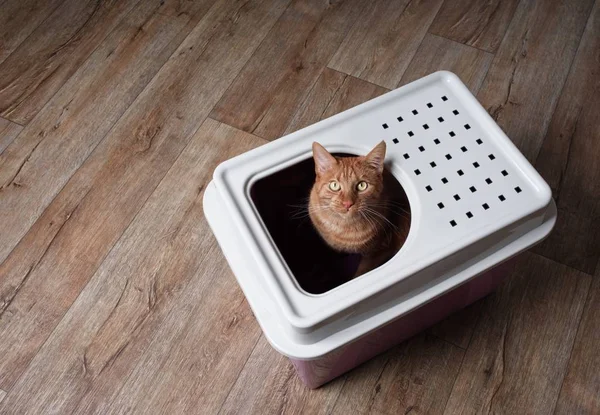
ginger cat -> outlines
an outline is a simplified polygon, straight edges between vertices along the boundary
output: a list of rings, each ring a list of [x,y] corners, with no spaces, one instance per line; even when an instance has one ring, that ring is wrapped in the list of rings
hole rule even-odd
[[[310,194],[308,210],[310,218],[317,231],[326,243],[336,251],[361,255],[361,261],[353,278],[368,272],[388,261],[399,249],[406,239],[410,225],[410,218],[407,210],[402,207],[408,205],[394,200],[394,195],[384,169],[386,145],[384,140],[365,156],[351,157],[335,157],[319,144],[313,142],[313,154],[315,165],[316,179]]]

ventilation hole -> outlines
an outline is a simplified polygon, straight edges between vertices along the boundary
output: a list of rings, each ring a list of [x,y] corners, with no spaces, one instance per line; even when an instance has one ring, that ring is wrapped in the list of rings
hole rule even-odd
[[[413,112],[412,113],[415,115],[419,114],[417,113],[419,112],[415,109],[411,111]]]
[[[409,137],[413,137],[414,135],[415,134],[411,131],[409,131],[408,134]]]
[[[461,149],[461,151],[466,152],[467,152],[467,148],[464,146],[462,146]]]
[[[480,139],[477,139],[476,142],[479,146],[480,145],[484,142]]]
[[[436,163],[432,161],[430,164],[432,168],[435,168],[436,167]]]
[[[480,166],[478,162],[474,162],[473,165],[475,168],[479,168]]]
[[[489,209],[489,205],[487,203],[483,203],[485,204],[482,204],[482,206],[484,210],[488,210]]]
[[[506,200],[506,199],[503,195],[499,195],[498,197],[501,202],[502,200],[502,202]]]
[[[443,117],[438,117],[438,121],[441,123],[444,122],[444,121]]]
[[[473,216],[472,212],[468,211],[470,212],[466,212],[466,215],[469,219],[473,217]]]
[[[420,170],[419,169],[415,169],[414,172],[417,176],[421,174]]]
[[[445,157],[447,160],[451,160],[452,158],[453,157],[449,154],[446,154]]]
[[[427,187],[426,185],[426,189],[429,193],[430,192],[433,190],[431,186],[429,184]]]
[[[444,177],[440,180],[445,184],[449,183],[448,182],[448,179],[445,177]]]
[[[522,191],[522,189],[518,186],[516,187],[515,188],[516,193],[521,193]]]
[[[436,138],[435,140],[434,138],[434,142],[437,146],[438,145],[440,144],[440,140]]]
[[[444,101],[447,101],[449,99],[445,96],[443,96],[440,98]]]
[[[384,127],[382,128],[387,129],[388,127],[389,126],[385,123],[381,125]]]
[[[468,130],[471,128],[469,124],[465,124],[464,127],[467,131]]]
[[[427,103],[427,107],[430,108],[434,107],[433,106],[432,103]]]
[[[452,227],[455,227],[457,224],[455,220],[452,220],[449,222]]]
[[[508,172],[505,170],[504,170],[501,172],[503,176],[508,176]]]
[[[488,156],[490,160],[494,160],[495,158],[496,157],[492,154],[488,155]]]
[[[457,173],[460,177],[461,176],[465,174],[464,173],[462,170],[458,170]]]
[[[404,119],[400,116],[398,117],[397,118],[398,122],[402,122],[403,120]]]
[[[392,140],[394,144],[398,144],[399,142],[400,141],[396,138],[395,138]]]
[[[409,159],[410,157],[408,153],[406,153],[402,156],[406,159]]]
[[[456,135],[453,131],[450,131],[449,134],[452,138],[453,137]]]
[[[459,111],[455,109],[454,111],[453,109],[453,114],[456,115],[460,114],[459,113]]]
[[[440,202],[440,203],[437,204],[437,205],[439,209],[443,209],[444,208],[444,204]]]
[[[459,201],[461,199],[459,195],[457,194],[456,194],[453,196],[456,201]]]
[[[426,124],[424,124],[423,127],[425,130],[429,129],[429,126]]]
[[[422,146],[419,146],[418,149],[422,152],[426,151],[424,150],[426,149]]]
[[[487,184],[492,184],[492,180],[489,178],[488,178],[485,180]]]
[[[474,193],[478,190],[473,186],[472,186],[468,189],[473,193]]]

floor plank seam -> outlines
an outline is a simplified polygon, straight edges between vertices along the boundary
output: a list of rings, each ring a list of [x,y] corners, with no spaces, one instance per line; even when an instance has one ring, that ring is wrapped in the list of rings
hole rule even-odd
[[[429,32],[429,28],[427,34],[450,41],[454,43],[462,45],[467,47],[472,48],[485,53],[490,54],[495,56],[496,52],[494,52],[487,50],[468,44],[460,42],[454,39],[448,38],[450,37],[440,35],[440,34]]]
[[[229,85],[224,91],[222,95],[216,100],[215,104],[208,112],[209,116],[219,105],[223,97],[227,96],[232,87],[236,84],[237,79],[239,78],[246,68],[250,63],[253,57],[264,43],[272,29],[291,6],[292,1],[288,0],[288,4],[280,15],[276,18],[271,26],[265,31],[265,35],[260,41],[252,53],[241,67],[237,74],[233,78]],[[218,122],[223,122],[210,118]],[[250,133],[245,131],[243,132]],[[258,138],[265,139],[260,137]]]
[[[67,77],[59,88],[57,88],[55,92],[50,95],[47,99],[45,103],[35,114],[29,121],[27,124],[31,124],[38,116],[41,113],[48,107],[49,107],[55,96],[68,84],[69,80],[73,78],[78,72],[82,67],[84,67],[87,62],[95,52],[105,41],[113,32],[117,30],[119,26],[131,13],[135,12],[135,7],[143,0],[140,0],[132,6],[130,10],[126,13],[123,16],[119,21],[115,23],[114,27],[109,31],[106,34],[102,39],[98,41],[96,45],[87,55],[83,60],[82,58],[81,64],[73,71],[71,75]],[[81,28],[77,32],[57,49],[63,48],[81,29]],[[51,13],[48,16],[40,26],[63,4],[68,0],[66,0],[62,3]],[[26,126],[19,123],[9,118],[8,119],[12,122],[20,125],[24,127]],[[34,32],[32,30],[32,35]],[[168,58],[170,59],[172,55]],[[145,85],[147,85],[151,82],[147,82],[149,83]],[[126,112],[124,110],[123,114]],[[11,54],[15,52],[13,51]]]
[[[537,154],[531,159],[535,161],[538,157],[545,141],[547,138],[548,132],[550,128],[551,122],[554,117],[559,102],[572,70],[573,70],[573,64],[577,56],[581,46],[581,41],[592,16],[592,12],[595,4],[595,2],[590,6],[586,22],[581,28],[577,38],[577,47],[576,47],[569,64],[569,70],[567,71],[561,84],[557,89],[558,91],[557,98],[553,106],[549,112],[549,120],[545,129],[543,133],[543,139],[538,147]]]
[[[51,10],[43,20],[34,28],[31,31],[26,37],[22,39],[23,40],[16,45],[15,45],[12,51],[1,61],[0,60],[0,64],[7,60],[13,53],[31,37],[33,33],[47,21],[54,13],[59,8],[68,0],[62,0],[64,1],[58,3],[55,8]],[[4,4],[0,4],[0,5],[0,6]]]
[[[235,380],[231,384],[230,388],[222,402],[216,414],[220,414],[231,393],[240,377],[241,373],[243,372],[256,348],[263,335],[261,330],[256,341],[244,363],[239,370]]]
[[[586,295],[586,299],[583,305],[581,313],[579,319],[577,327],[569,353],[569,356],[567,360],[565,372],[561,381],[561,385],[556,395],[554,404],[551,413],[556,414],[557,406],[564,386],[564,382],[568,374],[569,364],[570,364],[574,348],[578,338],[579,332],[581,328],[584,316],[587,306],[592,294],[592,282],[590,281]]]
[[[181,41],[174,51],[165,61],[135,97],[133,97],[130,105],[119,115],[108,129],[106,133],[93,147],[89,153],[65,183],[42,211],[34,223],[35,224],[47,209],[61,193],[75,175],[94,153],[96,149],[113,131],[115,127],[120,121],[137,102],[140,96],[146,91],[148,87],[160,73],[164,67],[178,51],[179,47],[187,38],[193,30],[193,28]],[[49,106],[55,95],[59,93],[66,85],[67,80],[55,93],[30,121],[31,124],[47,106]],[[0,264],[2,265],[31,229],[31,227],[19,240],[4,260]],[[82,62],[80,68],[90,59],[91,54]],[[133,9],[124,16],[123,20],[134,11]],[[91,189],[91,186],[81,200],[85,198]],[[77,72],[79,69],[71,75],[70,80]],[[23,133],[24,130],[19,133],[19,135]],[[42,140],[36,146],[36,147],[44,140]],[[103,43],[105,39],[99,43]]]
[[[536,252],[535,253],[533,249],[535,246],[530,251],[532,254],[537,255],[553,262],[553,263],[561,265],[573,270],[575,270],[581,273],[591,277],[594,278],[594,274],[578,268],[578,267],[573,266],[559,261],[555,258],[549,257],[542,253]]]

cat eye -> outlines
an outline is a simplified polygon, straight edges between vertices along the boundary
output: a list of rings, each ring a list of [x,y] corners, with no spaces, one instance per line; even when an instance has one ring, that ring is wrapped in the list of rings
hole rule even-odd
[[[362,181],[357,184],[357,190],[360,191],[365,191],[367,189],[368,185],[366,182]]]
[[[329,183],[329,186],[330,190],[335,191],[337,191],[336,192],[340,190],[340,185],[337,181],[333,181]]]

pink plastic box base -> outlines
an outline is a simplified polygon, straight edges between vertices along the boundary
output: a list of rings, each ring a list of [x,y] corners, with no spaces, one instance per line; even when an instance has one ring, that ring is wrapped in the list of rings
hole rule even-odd
[[[513,258],[447,293],[404,316],[345,346],[316,360],[304,360],[290,359],[302,381],[310,388],[317,388],[389,349],[438,322],[453,313],[465,307],[491,293],[509,275],[514,265],[515,259]]]

